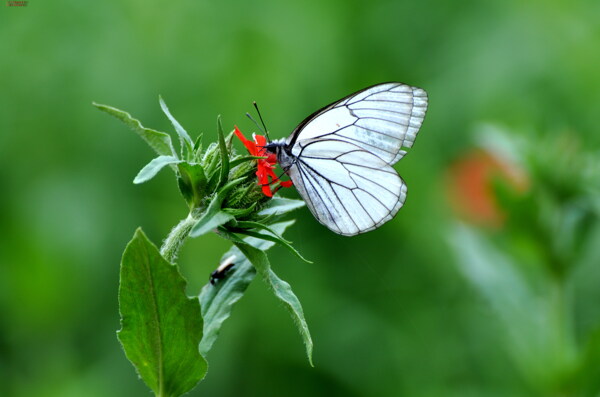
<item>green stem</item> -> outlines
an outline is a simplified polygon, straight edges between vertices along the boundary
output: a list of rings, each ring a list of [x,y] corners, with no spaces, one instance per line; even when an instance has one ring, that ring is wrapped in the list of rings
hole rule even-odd
[[[179,224],[174,227],[164,241],[160,249],[160,253],[165,259],[171,263],[174,263],[177,257],[179,250],[188,236],[192,228],[199,219],[194,218],[191,213],[186,218],[179,222]]]

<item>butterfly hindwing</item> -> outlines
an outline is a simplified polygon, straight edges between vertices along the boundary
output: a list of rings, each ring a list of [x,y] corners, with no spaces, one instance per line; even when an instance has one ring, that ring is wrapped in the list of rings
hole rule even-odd
[[[297,146],[301,148],[301,154],[288,172],[296,187],[317,220],[336,233],[349,236],[365,232],[376,228],[393,217],[403,204],[406,196],[406,185],[393,168],[377,156],[349,142],[333,139],[321,138],[298,141]]]

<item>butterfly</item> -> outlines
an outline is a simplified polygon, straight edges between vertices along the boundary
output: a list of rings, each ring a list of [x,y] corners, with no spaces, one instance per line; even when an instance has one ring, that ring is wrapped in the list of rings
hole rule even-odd
[[[406,184],[391,166],[407,154],[405,149],[412,147],[427,110],[428,98],[425,90],[396,82],[391,82],[371,86],[352,94],[318,110],[309,116],[298,125],[287,139],[274,140],[265,145],[266,152],[276,155],[277,161],[290,178],[312,213],[319,222],[337,234],[351,236],[375,229],[392,219],[405,202],[407,191]]]

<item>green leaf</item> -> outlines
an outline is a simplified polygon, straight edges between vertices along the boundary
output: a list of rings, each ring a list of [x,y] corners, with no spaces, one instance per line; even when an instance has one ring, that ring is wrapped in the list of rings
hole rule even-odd
[[[313,344],[300,302],[293,292],[289,284],[278,277],[271,268],[266,253],[261,250],[254,247],[245,242],[233,242],[238,248],[253,265],[275,295],[284,305],[290,314],[296,325],[303,339],[306,349],[307,356],[311,366],[313,366],[312,355]]]
[[[233,148],[233,142],[234,134],[234,130],[233,130],[227,135],[226,140],[226,146],[228,151],[231,152],[232,152]]]
[[[256,238],[252,237],[246,237],[242,240],[245,242],[256,248],[258,248],[266,251],[266,250],[274,245],[274,242]],[[280,235],[289,227],[295,223],[295,220],[287,220],[289,221],[279,222],[271,225],[271,227],[274,231]]]
[[[245,162],[255,160],[264,159],[267,157],[261,156],[239,156],[230,161],[230,167],[232,168],[236,166]]]
[[[233,255],[235,256],[234,261],[235,265],[229,273],[227,278],[219,281],[214,285],[209,283],[204,286],[199,296],[204,320],[204,334],[199,346],[200,353],[206,356],[217,338],[223,323],[230,316],[233,305],[242,297],[251,281],[255,278],[256,270],[235,246],[227,252],[223,258],[227,258]]]
[[[193,152],[193,148],[194,144],[188,133],[186,131],[180,124],[171,114],[166,104],[163,99],[159,95],[159,102],[162,110],[168,118],[175,129],[179,137],[181,146],[181,152],[182,158],[184,153],[184,147],[187,148],[187,152],[191,155]]]
[[[139,184],[147,181],[151,179],[163,168],[167,165],[174,164],[181,162],[177,157],[171,156],[159,156],[146,165],[137,175],[134,180],[134,184]]]
[[[220,152],[221,164],[219,186],[223,186],[227,182],[230,168],[229,159],[229,154],[225,140],[221,120],[220,115],[217,120],[218,128],[218,135]]]
[[[199,159],[202,149],[202,141],[203,135],[201,132],[196,139],[196,140],[193,147],[194,159],[194,160],[199,161]]]
[[[94,106],[122,121],[143,139],[154,149],[157,154],[167,156],[176,156],[176,153],[173,147],[170,135],[166,133],[143,127],[140,121],[134,118],[127,112],[105,105],[93,103]]]
[[[186,162],[178,163],[179,176],[180,176],[178,181],[180,190],[186,201],[190,206],[192,208],[199,206],[206,195],[207,189],[207,179],[203,167],[199,164],[191,164]]]
[[[314,263],[304,257],[294,248],[290,242],[279,236],[275,234],[268,234],[260,233],[250,230],[242,229],[244,230],[236,230],[236,233],[242,234],[259,239],[270,241],[279,244],[287,249],[299,259],[307,263]],[[261,225],[261,226],[269,231],[267,226]],[[238,227],[240,223],[244,224],[248,222],[238,222]]]
[[[203,156],[201,163],[204,165],[207,177],[213,178],[212,177],[216,170],[217,166],[219,162],[219,153],[217,153],[218,148],[218,144],[214,143],[209,144]]]
[[[504,329],[505,343],[517,366],[532,386],[545,390],[553,384],[562,374],[570,372],[574,366],[575,344],[565,310],[564,286],[559,285],[554,278],[542,279],[535,286],[530,283],[523,272],[523,266],[518,264],[511,256],[495,247],[485,235],[470,227],[458,224],[449,235],[458,260],[459,269],[490,305]]]
[[[203,328],[200,305],[197,299],[187,297],[185,293],[185,281],[176,268],[163,258],[156,247],[147,238],[139,228],[126,248],[121,262],[119,296],[119,305],[122,329],[118,331],[118,337],[128,358],[134,365],[141,378],[158,396],[179,396],[189,391],[204,377],[207,370],[207,363],[198,350],[198,345],[202,338]]]
[[[207,191],[211,192],[217,189],[218,188],[218,184],[220,180],[220,173],[215,172],[211,173],[207,172],[207,175],[210,175],[207,182]],[[208,167],[208,168],[212,168],[210,163]]]
[[[267,206],[259,212],[259,215],[280,215],[297,209],[305,206],[304,201],[280,197],[275,197],[270,200],[268,206]]]
[[[207,233],[220,226],[234,219],[234,216],[225,212],[221,211],[216,211],[218,212],[205,213],[203,217],[199,220],[193,228],[190,234],[191,237],[197,237]]]
[[[210,231],[217,227],[226,223],[234,218],[233,215],[223,212],[221,208],[223,201],[231,189],[244,180],[244,178],[239,178],[230,182],[221,189],[215,196],[201,217],[191,230],[190,235],[192,237],[197,237]]]
[[[260,222],[248,221],[241,221],[237,223],[237,227],[250,229],[254,228],[264,230],[270,233],[275,237],[286,243],[291,244],[291,242],[290,241],[285,239],[281,236],[269,226],[261,223]]]
[[[254,212],[257,203],[255,202],[246,208],[237,209],[235,208],[223,208],[223,211],[228,213],[232,215],[236,218],[243,218]]]
[[[204,286],[199,296],[204,320],[204,331],[202,340],[200,344],[200,350],[201,354],[206,355],[217,338],[222,326],[224,322],[230,315],[234,304],[242,297],[251,281],[254,279],[256,272],[255,268],[241,252],[238,248],[232,247],[223,257],[223,259],[233,256],[235,265],[228,274],[227,278],[220,280],[214,285],[209,283]],[[249,244],[258,249],[265,251],[274,246],[273,242],[251,238],[246,238],[241,242]],[[292,220],[271,225],[272,229],[279,234],[282,234],[286,228],[293,224]]]
[[[307,263],[312,264],[313,262],[308,260],[301,255],[288,241],[275,234],[266,234],[244,229],[237,229],[233,231],[236,233],[242,234],[256,238],[274,242],[279,244],[286,248],[301,260]],[[243,227],[244,224],[257,223],[255,222],[238,222],[238,226]],[[269,231],[267,226],[260,224],[262,229]]]
[[[582,350],[581,358],[579,362],[579,368],[574,373],[574,382],[579,386],[578,388],[583,391],[580,395],[585,396],[597,396],[600,392],[600,328],[596,328],[588,335],[587,340]]]

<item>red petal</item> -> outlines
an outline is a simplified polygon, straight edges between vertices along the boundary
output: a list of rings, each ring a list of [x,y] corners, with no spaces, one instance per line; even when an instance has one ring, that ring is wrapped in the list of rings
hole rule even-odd
[[[245,138],[241,131],[235,126],[234,131],[236,135],[244,145],[250,154],[254,156],[265,156],[268,158],[257,160],[257,168],[256,175],[263,194],[268,197],[273,197],[273,192],[270,185],[279,182],[279,186],[274,190],[276,191],[281,187],[288,187],[292,186],[292,181],[280,181],[274,171],[274,166],[277,162],[276,155],[273,153],[268,153],[264,148],[267,142],[265,136],[253,134],[254,141],[251,141]]]
[[[262,192],[268,197],[273,197],[273,194],[271,190],[269,185],[263,185],[262,188]]]
[[[250,154],[254,156],[258,156],[259,152],[254,142],[247,139],[244,136],[238,128],[239,127],[235,126],[234,131],[236,135],[242,142]]]
[[[265,146],[266,144],[266,139],[264,136],[260,135],[254,134],[254,141],[255,141],[257,146]]]
[[[263,163],[262,167],[267,175],[272,177],[274,182],[275,181],[279,179],[278,178],[276,174],[274,172],[272,166],[268,163],[263,161],[264,165]]]
[[[262,185],[270,184],[269,183],[268,174],[264,168],[260,167],[259,166],[258,172],[257,170],[256,174],[258,178],[258,183]]]
[[[275,164],[277,163],[277,159],[275,154],[273,153],[266,153],[267,158],[266,161],[271,164]]]

